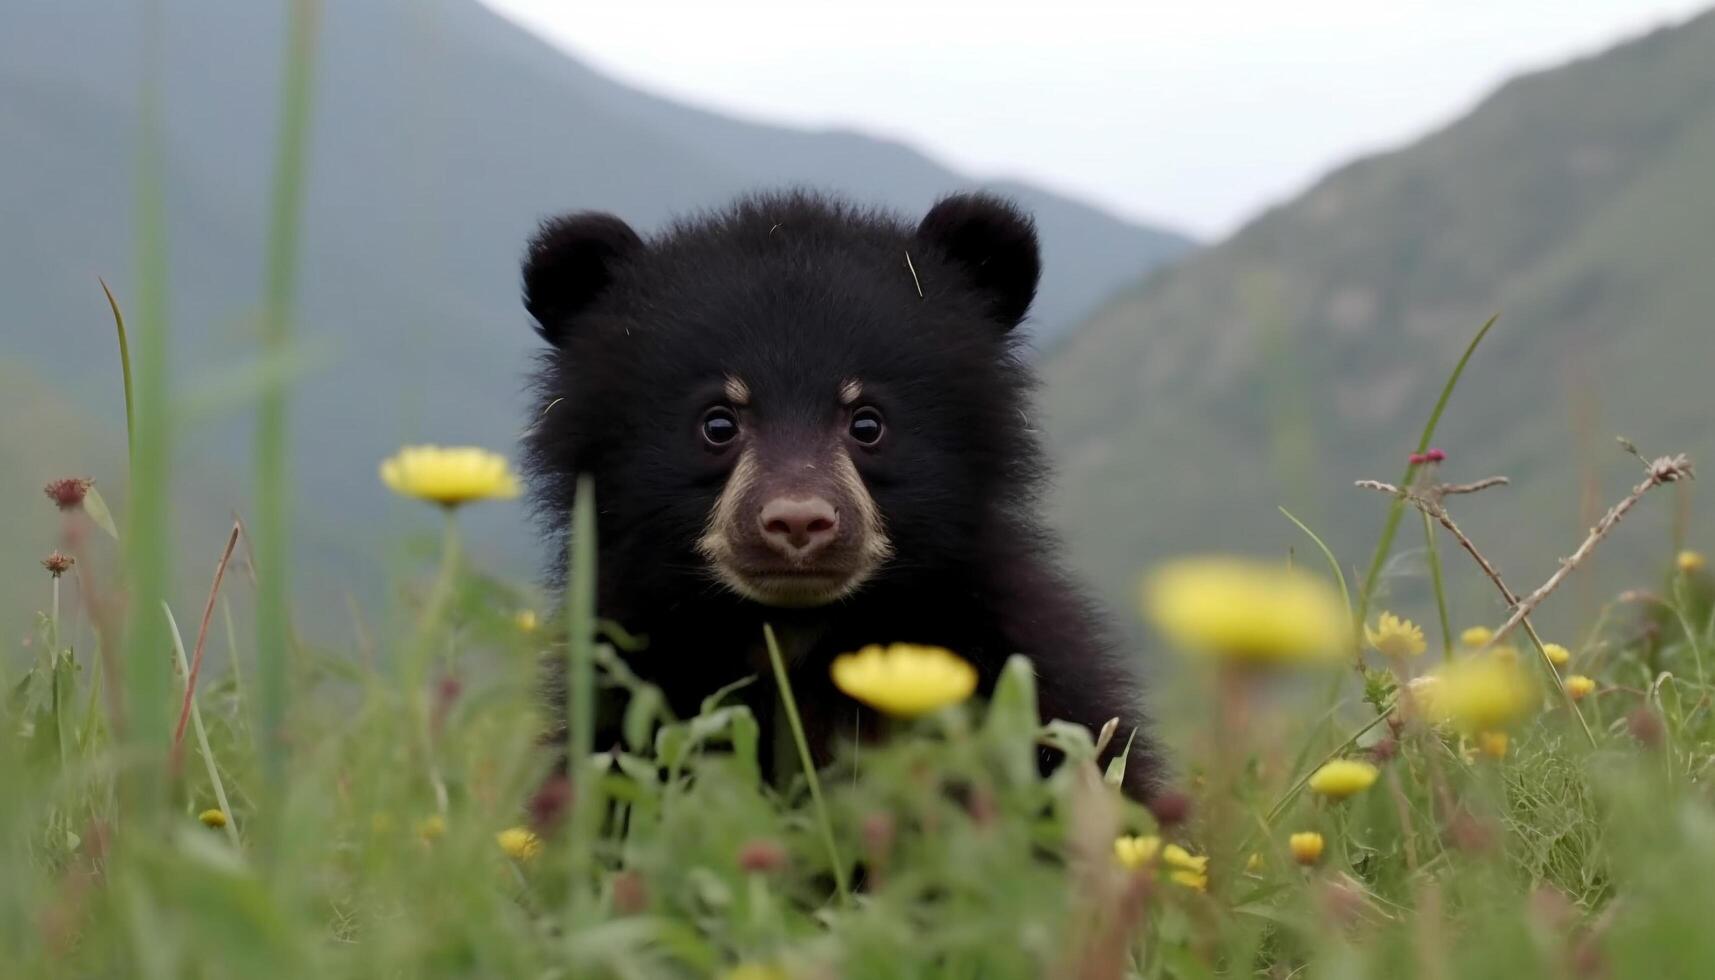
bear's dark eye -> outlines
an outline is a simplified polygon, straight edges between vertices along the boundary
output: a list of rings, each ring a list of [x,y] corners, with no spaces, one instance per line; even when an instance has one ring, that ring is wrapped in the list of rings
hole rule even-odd
[[[848,430],[852,438],[861,444],[868,446],[874,446],[882,437],[884,428],[881,413],[874,408],[866,406],[855,411],[852,415]]]
[[[700,426],[702,436],[706,443],[713,447],[723,447],[731,442],[737,437],[739,429],[737,418],[731,410],[722,406],[717,406],[705,411]]]

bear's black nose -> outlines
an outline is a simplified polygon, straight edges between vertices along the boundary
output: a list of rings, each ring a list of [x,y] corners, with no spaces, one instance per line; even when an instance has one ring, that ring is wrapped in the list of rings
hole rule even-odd
[[[838,528],[838,513],[828,501],[813,496],[801,498],[776,497],[763,506],[759,516],[763,538],[771,548],[792,562],[808,562],[835,540]]]

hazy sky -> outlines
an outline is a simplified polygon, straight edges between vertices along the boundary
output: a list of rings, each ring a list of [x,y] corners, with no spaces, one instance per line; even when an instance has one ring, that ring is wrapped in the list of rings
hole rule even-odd
[[[559,0],[486,0],[612,75],[680,100],[752,117],[809,125],[846,125],[904,140],[969,173],[1023,177],[1084,196],[1135,217],[1162,220],[1202,234],[1220,233],[1355,154],[1398,144],[1458,115],[1495,84],[1520,70],[1548,66],[1708,7],[1711,0],[1181,0],[1002,2],[824,2],[820,0],[582,3]]]

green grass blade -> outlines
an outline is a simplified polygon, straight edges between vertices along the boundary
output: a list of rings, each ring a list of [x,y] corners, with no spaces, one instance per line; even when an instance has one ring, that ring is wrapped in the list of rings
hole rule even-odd
[[[1344,604],[1348,610],[1352,609],[1351,599],[1346,580],[1339,562],[1329,547],[1302,521],[1281,505],[1279,511],[1313,541],[1325,558],[1337,582]]]
[[[288,398],[285,386],[275,384],[261,391],[257,420],[255,556],[258,568],[256,693],[260,709],[260,746],[264,790],[271,804],[279,804],[286,777],[282,733],[289,708],[289,675],[287,661],[290,651],[289,595],[290,551]],[[265,357],[284,359],[289,351],[298,258],[310,98],[319,5],[313,0],[292,0],[289,9],[280,120],[271,202],[262,333]]]
[[[192,726],[218,806],[226,818],[224,829],[229,841],[235,850],[241,847],[236,821],[206,731],[200,709],[191,687],[190,666],[186,655],[181,632],[169,606],[163,602],[162,608],[170,628],[174,653],[180,676],[184,679],[190,706]]]
[[[1445,594],[1443,571],[1439,555],[1434,524],[1427,514],[1419,514],[1422,518],[1429,566],[1442,635],[1445,660],[1451,660],[1453,655],[1452,631]]]
[[[1363,583],[1358,602],[1357,621],[1365,622],[1374,591],[1382,569],[1391,551],[1391,547],[1404,511],[1404,500],[1395,500],[1392,504]],[[1442,415],[1463,372],[1478,346],[1498,320],[1498,314],[1489,319],[1472,339],[1445,384],[1438,400],[1424,428],[1416,452],[1421,453],[1428,449]],[[1403,487],[1409,485],[1417,470],[1419,464],[1410,464],[1398,484]]]
[[[121,790],[132,815],[148,825],[164,798],[166,749],[170,725],[170,666],[162,657],[171,648],[164,621],[152,612],[166,599],[171,573],[169,466],[172,457],[170,352],[167,301],[168,282],[161,98],[164,67],[164,10],[158,1],[147,8],[142,39],[144,79],[140,87],[141,129],[138,166],[137,257],[138,297],[134,339],[134,418],[125,556],[129,615],[126,621],[122,676],[111,678],[124,696],[124,744],[129,757]]]
[[[115,322],[123,386],[126,420],[127,442],[128,452],[134,451],[135,429],[135,416],[130,351],[124,317],[120,307],[112,291],[104,280],[98,277],[99,282],[109,304]]]
[[[851,898],[847,869],[840,857],[833,831],[831,818],[804,731],[790,683],[774,632],[770,624],[764,624],[764,637],[774,675],[812,798],[812,802],[842,904],[850,904]]]

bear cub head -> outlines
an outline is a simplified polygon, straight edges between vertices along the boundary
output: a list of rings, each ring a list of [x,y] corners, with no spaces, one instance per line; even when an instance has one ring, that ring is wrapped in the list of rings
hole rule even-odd
[[[1028,313],[1041,267],[1031,219],[1003,199],[977,193],[946,197],[915,224],[818,196],[795,193],[747,198],[727,209],[685,220],[646,240],[615,216],[583,211],[544,222],[523,266],[525,302],[549,348],[543,355],[526,455],[536,504],[550,528],[563,534],[577,476],[594,477],[604,597],[623,588],[643,602],[738,602],[810,610],[889,586],[910,587],[977,560],[983,537],[1028,500],[1040,466],[1025,409],[1029,383],[1014,329]]]

